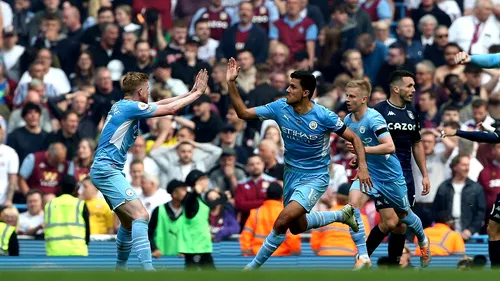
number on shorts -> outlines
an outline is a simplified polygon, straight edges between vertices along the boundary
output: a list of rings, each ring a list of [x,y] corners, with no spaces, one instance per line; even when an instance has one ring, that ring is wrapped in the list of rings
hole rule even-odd
[[[402,198],[403,202],[403,206],[406,207],[407,207],[409,203],[408,204],[408,199],[407,195],[404,195],[403,200]]]

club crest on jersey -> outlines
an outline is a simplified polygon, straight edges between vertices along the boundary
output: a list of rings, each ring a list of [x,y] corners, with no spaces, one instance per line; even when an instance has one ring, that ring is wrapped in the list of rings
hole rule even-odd
[[[220,19],[222,20],[226,20],[227,18],[227,14],[224,12],[223,11],[220,15]]]
[[[365,127],[364,126],[360,126],[359,131],[361,134],[365,133]]]
[[[134,195],[134,191],[133,190],[129,188],[130,189],[128,189],[125,191],[126,195],[130,197]]]
[[[261,8],[260,6],[260,13],[262,14],[266,13],[266,9],[263,5]]]
[[[409,110],[407,110],[407,113],[410,119],[414,120],[415,117],[414,117],[413,113]]]
[[[305,28],[301,27],[298,29],[299,33],[304,33],[304,29]]]
[[[315,130],[318,126],[317,122],[315,121],[311,121],[309,124],[310,129]]]

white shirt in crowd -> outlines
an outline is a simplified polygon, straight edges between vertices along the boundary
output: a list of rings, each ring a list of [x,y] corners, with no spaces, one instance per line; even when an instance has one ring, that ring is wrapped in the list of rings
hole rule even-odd
[[[19,168],[19,160],[18,155],[15,150],[8,146],[4,144],[0,144],[0,206],[5,202],[7,198],[6,198],[9,186],[9,175],[17,175]]]
[[[470,47],[471,54],[488,54],[488,48],[492,45],[500,43],[500,31],[498,22],[493,14],[491,15],[485,23],[481,23],[479,29],[479,39],[471,46],[476,26],[476,24],[480,21],[472,15],[459,18],[452,23],[449,30],[449,42],[456,42],[464,51],[468,52]]]
[[[421,38],[421,42],[423,46],[428,45],[429,45],[429,46],[433,44],[434,40],[434,36],[432,36],[429,38],[424,38],[426,37],[422,35]]]
[[[154,195],[146,197],[143,193],[138,196],[141,201],[150,215],[151,215],[155,208],[170,201],[172,199],[170,194],[167,193],[165,189],[159,188]]]
[[[474,0],[463,0],[463,3],[464,9],[473,9],[475,4],[478,1]],[[491,1],[493,4],[494,5],[500,4],[500,0],[491,0]]]
[[[20,214],[19,217],[19,226],[18,228],[20,232],[25,232],[30,229],[33,228],[37,227],[42,224],[44,223],[44,213],[42,212],[38,215],[33,216],[27,211],[25,212]],[[40,234],[43,233],[43,229],[39,229],[36,234]]]
[[[475,154],[473,154],[470,159],[469,171],[468,178],[472,180],[473,181],[477,181],[480,174],[484,167],[475,156]],[[445,179],[450,179],[452,176],[452,171],[450,167],[450,162],[451,164],[452,159],[459,155],[459,148],[457,145],[453,151],[450,156],[445,165],[446,168],[444,172],[445,174]]]
[[[70,83],[66,74],[62,70],[58,68],[50,67],[48,72],[44,75],[43,82],[47,84],[52,84],[55,88],[59,94],[65,94],[70,92],[71,88]],[[27,70],[22,76],[18,84],[28,83],[32,81],[32,78]]]
[[[453,189],[454,189],[454,193],[452,207],[452,215],[454,219],[455,217],[455,230],[459,232],[463,231],[462,230],[461,221],[461,205],[462,191],[465,185],[465,183],[452,183]]]
[[[160,170],[155,161],[149,157],[147,155],[143,161],[144,166],[144,170],[148,172],[147,173],[157,177],[160,177]],[[133,160],[133,156],[131,153],[127,153],[127,156],[123,171],[122,171],[125,175],[128,182],[129,180],[129,183],[132,179],[130,175],[130,164],[131,164]],[[160,186],[164,186],[162,185],[163,183],[161,177],[160,179]]]
[[[15,71],[17,75],[16,76],[18,77],[12,77],[12,79],[17,80],[15,81],[19,80],[21,74],[18,69],[13,69],[19,61],[19,60],[24,53],[25,51],[25,47],[19,45],[15,45],[12,49],[8,50],[6,50],[6,49],[2,51],[2,58],[5,64],[5,65],[7,72]],[[9,77],[13,76],[10,73],[9,72]]]
[[[423,189],[422,182],[422,175],[413,157],[412,158],[412,171],[414,180],[415,188],[415,202],[422,203],[433,203],[440,184],[446,180],[444,171],[446,170],[446,159],[444,159],[444,150],[435,148],[433,154],[426,156],[426,164],[427,172],[429,177],[430,185],[430,189],[429,193],[425,196],[421,195]]]
[[[198,54],[198,58],[208,63],[210,59],[215,57],[216,55],[216,49],[217,49],[219,45],[219,41],[209,38],[207,42],[208,43],[204,45],[199,47]]]
[[[455,0],[445,0],[438,3],[437,2],[438,7],[446,13],[450,18],[452,22],[458,18],[462,16],[461,10]],[[468,1],[470,0],[466,0],[463,2]]]
[[[9,4],[4,1],[0,1],[0,7],[2,14],[2,20],[3,28],[9,27],[12,26],[13,22],[13,12]]]
[[[190,91],[188,89],[182,80],[174,78],[169,78],[171,79],[168,79],[163,88],[169,90],[172,94],[173,96],[177,96],[185,94]]]

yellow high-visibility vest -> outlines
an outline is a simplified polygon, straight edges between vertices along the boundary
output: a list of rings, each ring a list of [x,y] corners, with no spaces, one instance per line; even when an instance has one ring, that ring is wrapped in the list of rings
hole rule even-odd
[[[85,222],[83,216],[84,201],[78,199],[68,194],[64,194],[50,201],[45,207],[45,244],[47,256],[88,256],[88,248],[85,241],[86,231]]]
[[[7,225],[6,223],[2,222],[0,222],[0,256],[8,256],[9,242],[12,235],[15,231],[15,227]]]

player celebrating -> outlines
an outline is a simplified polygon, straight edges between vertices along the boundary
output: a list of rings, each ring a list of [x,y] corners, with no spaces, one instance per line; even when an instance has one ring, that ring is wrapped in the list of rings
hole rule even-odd
[[[388,130],[386,121],[378,111],[367,107],[371,87],[369,83],[363,80],[355,80],[349,82],[346,87],[347,96],[346,103],[350,112],[344,119],[346,126],[352,129],[362,140],[365,145],[365,151],[367,155],[368,168],[373,180],[373,189],[364,189],[358,181],[353,182],[349,195],[351,204],[355,207],[355,213],[373,196],[384,201],[390,208],[382,209],[388,219],[392,217],[395,210],[400,222],[405,223],[417,237],[421,251],[421,267],[427,267],[431,259],[429,239],[425,236],[420,218],[411,211],[407,193],[406,183],[401,166],[395,152],[395,146]],[[364,232],[360,231],[356,233],[350,232],[358,248],[358,255],[355,268],[359,269],[371,266],[371,262],[368,255]],[[348,143],[348,148],[353,152],[353,145]],[[359,220],[360,230],[363,222]]]
[[[423,178],[422,183],[423,186],[422,195],[426,195],[429,193],[430,185],[425,162],[425,155],[421,141],[419,121],[416,111],[411,104],[412,100],[412,96],[415,91],[415,85],[413,73],[399,70],[392,73],[390,80],[390,96],[388,100],[379,103],[374,107],[385,119],[391,136],[395,145],[396,155],[401,165],[408,192],[408,198],[411,208],[414,202],[415,187],[411,165],[412,152]],[[406,226],[398,222],[398,218],[393,210],[387,210],[391,208],[385,200],[378,200],[375,205],[381,216],[382,223],[374,227],[370,233],[366,243],[369,257],[388,234],[392,231],[389,240],[388,252],[389,262],[394,265],[399,265],[399,260],[402,254],[405,243],[405,238]]]
[[[238,76],[239,68],[232,57],[228,63],[227,76],[230,99],[239,118],[244,119],[273,119],[278,123],[285,143],[284,202],[285,207],[276,220],[272,230],[254,259],[244,269],[249,270],[258,269],[283,242],[288,229],[294,234],[298,234],[310,229],[320,227],[335,222],[342,222],[350,226],[354,231],[358,231],[358,225],[353,215],[352,206],[346,205],[341,211],[319,212],[309,212],[328,187],[330,155],[329,150],[329,140],[331,132],[335,132],[340,136],[354,144],[354,150],[358,157],[360,165],[358,176],[359,180],[363,186],[371,186],[371,180],[368,173],[363,144],[359,138],[351,130],[347,129],[338,116],[324,107],[310,101],[316,86],[316,78],[308,72],[302,71],[297,71],[291,74],[290,85],[287,89],[287,97],[271,103],[254,108],[247,108],[239,95],[235,81]]]
[[[119,101],[114,104],[108,114],[103,127],[100,140],[90,172],[90,176],[93,183],[103,194],[107,202],[118,217],[121,223],[116,239],[117,247],[117,257],[116,270],[123,270],[127,268],[127,261],[133,245],[143,270],[153,270],[150,243],[148,239],[148,225],[149,215],[139,199],[133,188],[128,182],[122,172],[126,157],[126,153],[133,144],[138,135],[139,119],[161,116],[170,115],[190,104],[201,96],[207,87],[208,75],[206,70],[202,70],[198,73],[194,86],[189,93],[173,98],[162,100],[156,103],[148,104],[149,95],[148,74],[132,72],[126,74],[122,81],[122,88],[124,92],[124,99]]]

